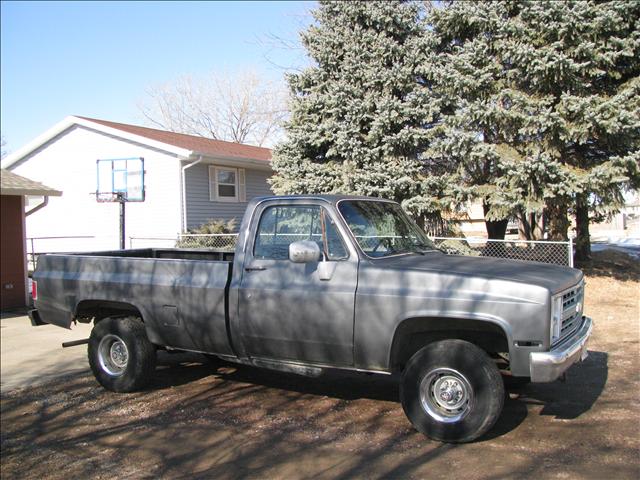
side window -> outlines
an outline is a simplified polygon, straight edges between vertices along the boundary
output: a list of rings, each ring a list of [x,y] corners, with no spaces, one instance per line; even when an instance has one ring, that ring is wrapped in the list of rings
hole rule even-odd
[[[254,249],[254,257],[262,259],[285,260],[289,258],[289,245],[294,242],[302,240],[311,240],[316,241],[322,251],[322,238],[320,218],[320,207],[314,206],[277,206],[267,208],[262,214],[258,228]]]
[[[283,260],[289,260],[289,245],[294,242],[304,240],[316,241],[321,251],[325,252],[325,242],[327,260],[338,260],[347,258],[348,254],[337,228],[329,216],[318,206],[275,206],[268,208],[263,212],[258,227],[254,247],[254,258],[260,259]],[[326,234],[326,243],[323,238],[323,221]]]

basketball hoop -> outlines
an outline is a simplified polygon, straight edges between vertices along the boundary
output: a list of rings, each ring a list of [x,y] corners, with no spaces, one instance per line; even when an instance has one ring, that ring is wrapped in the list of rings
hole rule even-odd
[[[95,192],[96,200],[99,203],[113,203],[123,201],[127,202],[127,197],[126,192]]]
[[[116,202],[144,202],[145,198],[144,177],[144,159],[140,157],[134,158],[108,159],[99,159],[96,161],[97,165],[97,171],[96,200],[101,203]]]

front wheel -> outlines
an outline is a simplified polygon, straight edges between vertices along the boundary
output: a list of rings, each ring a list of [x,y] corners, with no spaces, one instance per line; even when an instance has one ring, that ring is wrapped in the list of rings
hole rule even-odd
[[[155,370],[156,362],[156,347],[148,340],[143,322],[137,317],[127,317],[123,318],[106,318],[98,322],[92,330],[89,341],[88,350],[89,361],[93,374],[101,385],[108,390],[116,392],[129,392],[141,389],[150,381]]]
[[[417,352],[409,361],[403,373],[400,391],[400,396],[405,413],[417,430],[433,439],[445,442],[458,443],[470,442],[484,434],[494,425],[502,410],[504,399],[504,385],[500,374],[495,364],[484,351],[469,342],[458,340],[445,340],[430,344]]]

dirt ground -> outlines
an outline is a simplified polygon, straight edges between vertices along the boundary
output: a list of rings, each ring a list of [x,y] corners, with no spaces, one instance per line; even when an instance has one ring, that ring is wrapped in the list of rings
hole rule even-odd
[[[131,394],[114,394],[101,389],[89,374],[76,375],[38,387],[9,391],[1,397],[1,479],[21,478],[243,478],[449,478],[480,479],[533,477],[538,478],[640,478],[640,295],[639,266],[613,254],[584,267],[588,275],[585,310],[596,322],[588,360],[569,371],[566,382],[532,385],[510,391],[502,417],[492,431],[474,444],[448,445],[429,440],[414,430],[401,410],[396,378],[336,373],[313,379],[245,367],[226,366],[216,369],[196,354],[161,355],[156,380],[147,391]]]

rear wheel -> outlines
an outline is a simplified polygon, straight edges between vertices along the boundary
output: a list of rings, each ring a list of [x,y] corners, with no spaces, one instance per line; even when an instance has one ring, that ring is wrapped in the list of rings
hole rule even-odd
[[[123,318],[106,318],[100,321],[94,326],[89,339],[88,353],[89,361],[93,374],[101,385],[106,389],[117,392],[129,392],[138,390],[148,384],[152,377],[156,364],[156,347],[148,340],[143,322],[137,317],[127,317]]]
[[[400,391],[403,408],[411,423],[422,433],[433,439],[445,442],[460,443],[472,441],[485,433],[494,425],[502,410],[504,399],[504,385],[500,374],[494,362],[478,347],[468,342],[460,340],[445,340],[430,344],[417,352],[409,361],[403,374]]]

